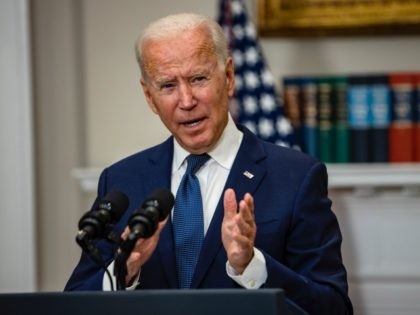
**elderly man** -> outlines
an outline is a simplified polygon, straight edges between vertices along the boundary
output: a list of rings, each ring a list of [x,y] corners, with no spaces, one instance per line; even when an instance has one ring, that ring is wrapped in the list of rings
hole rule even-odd
[[[341,235],[335,215],[331,212],[331,202],[328,198],[326,168],[322,163],[296,151],[264,142],[243,126],[235,125],[228,112],[229,99],[234,93],[234,64],[228,54],[226,41],[220,26],[211,19],[195,14],[178,14],[163,18],[149,25],[136,44],[136,54],[141,70],[141,86],[151,110],[158,115],[172,136],[163,143],[128,157],[105,169],[99,180],[98,199],[113,189],[125,192],[130,200],[130,207],[116,227],[125,239],[130,230],[126,227],[129,216],[151,191],[158,187],[168,187],[176,196],[174,211],[160,225],[152,237],[138,240],[127,261],[126,285],[134,289],[185,288],[284,288],[287,297],[310,313],[325,314],[344,314],[353,312],[347,293],[346,273],[340,253]],[[102,270],[84,254],[66,286],[66,290],[104,290],[109,284]],[[115,246],[102,240],[97,246],[112,268]],[[183,185],[195,185],[195,193],[185,193]]]

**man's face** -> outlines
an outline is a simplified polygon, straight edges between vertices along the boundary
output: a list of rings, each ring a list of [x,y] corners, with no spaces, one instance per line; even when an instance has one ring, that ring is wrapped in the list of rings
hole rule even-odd
[[[148,103],[151,108],[160,118],[182,147],[191,153],[200,154],[209,151],[218,141],[227,123],[228,117],[228,98],[233,95],[234,85],[234,72],[232,59],[228,57],[223,68],[219,64],[211,41],[207,36],[207,32],[201,29],[194,29],[174,38],[147,42],[143,52],[147,77],[141,80],[141,84]]]

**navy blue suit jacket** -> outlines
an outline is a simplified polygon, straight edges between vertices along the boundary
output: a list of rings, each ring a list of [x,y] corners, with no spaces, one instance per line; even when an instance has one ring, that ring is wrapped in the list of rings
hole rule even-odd
[[[286,296],[310,313],[329,314],[344,314],[352,312],[352,306],[347,294],[346,272],[341,259],[341,235],[337,220],[331,209],[331,203],[327,195],[327,175],[325,165],[297,151],[281,147],[261,141],[246,128],[241,128],[244,137],[228,178],[225,188],[233,187],[239,200],[248,192],[254,197],[257,229],[255,245],[265,255],[268,277],[264,287],[271,288],[284,288]],[[129,157],[104,170],[100,177],[98,189],[98,199],[102,198],[108,191],[119,190],[127,194],[130,201],[130,206],[116,227],[118,233],[122,232],[132,211],[137,208],[150,193],[157,188],[163,187],[170,188],[171,171],[173,152],[173,137],[163,143]],[[192,283],[192,288],[238,288],[237,284],[227,275],[225,267],[227,258],[221,239],[221,225],[223,217],[223,199],[221,197],[205,238]],[[161,234],[157,248],[151,258],[142,268],[139,289],[177,288],[177,277],[172,226],[169,219]],[[104,273],[83,253],[81,259],[66,286],[65,290],[100,290]],[[114,246],[105,241],[100,241],[98,245],[105,259],[111,262],[115,250]],[[243,174],[247,171],[254,175],[251,179]]]

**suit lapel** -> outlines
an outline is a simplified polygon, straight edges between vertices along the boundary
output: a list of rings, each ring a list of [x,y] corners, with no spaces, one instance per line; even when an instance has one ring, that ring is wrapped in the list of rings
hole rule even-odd
[[[261,167],[258,162],[265,158],[266,155],[258,139],[248,129],[243,130],[244,136],[240,148],[234,162],[223,191],[230,187],[235,190],[237,201],[241,200],[246,192],[253,194],[264,177],[266,172],[265,168]],[[223,201],[223,195],[222,193],[210,225],[205,237],[196,269],[195,273],[192,280],[192,288],[197,288],[200,284],[217,255],[220,250],[224,250],[221,238],[221,226],[224,214]]]
[[[178,288],[177,275],[175,254],[173,232],[171,218],[169,220],[162,231],[160,237],[159,242],[157,246],[157,251],[160,257],[161,265],[168,280],[169,288]]]
[[[147,176],[147,183],[145,183],[150,191],[160,187],[166,187],[170,189],[171,185],[171,173],[173,154],[173,138],[171,137],[161,145],[153,152],[149,158],[151,165],[149,176]],[[169,220],[163,229],[156,249],[161,261],[161,265],[168,280],[169,287],[173,288],[177,287],[175,256],[171,219],[169,217]]]

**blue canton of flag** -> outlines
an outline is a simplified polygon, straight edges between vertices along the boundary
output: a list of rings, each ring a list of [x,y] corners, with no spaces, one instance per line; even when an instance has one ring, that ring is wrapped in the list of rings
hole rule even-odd
[[[229,43],[230,52],[233,58],[235,69],[235,78],[236,92],[234,97],[231,102],[230,109],[232,115],[236,121],[244,125],[261,138],[265,140],[279,145],[290,146],[294,144],[293,129],[288,119],[284,116],[283,109],[280,104],[279,100],[276,96],[273,77],[270,71],[265,64],[264,58],[262,54],[262,50],[258,44],[256,30],[252,22],[249,18],[244,4],[242,0],[221,0],[218,22],[223,28]]]

